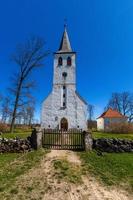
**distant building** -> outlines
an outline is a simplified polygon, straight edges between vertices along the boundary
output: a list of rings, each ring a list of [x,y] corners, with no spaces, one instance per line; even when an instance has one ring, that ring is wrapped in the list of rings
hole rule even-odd
[[[110,108],[105,112],[101,115],[101,116],[97,118],[97,129],[100,130],[107,130],[111,124],[113,124],[127,122],[128,117],[127,119],[127,117],[123,115],[119,112]]]
[[[71,129],[82,129],[86,130],[87,128],[87,104],[83,99],[77,92],[76,89],[76,53],[72,50],[67,32],[66,27],[65,27],[64,31],[58,51],[54,53],[54,64],[53,85],[52,91],[50,94],[44,101],[42,107],[41,121],[41,125],[43,128],[60,129],[64,130]]]

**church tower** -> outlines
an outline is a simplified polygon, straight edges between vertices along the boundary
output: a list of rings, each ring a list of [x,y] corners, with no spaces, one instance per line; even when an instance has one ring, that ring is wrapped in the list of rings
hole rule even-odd
[[[45,128],[61,129],[65,130],[75,128],[82,129],[86,129],[87,127],[86,120],[87,110],[87,104],[79,95],[76,91],[76,64],[75,62],[76,58],[76,54],[77,53],[72,50],[67,31],[66,27],[65,25],[63,35],[61,41],[58,51],[54,53],[54,67],[53,86],[52,91],[51,93],[43,103],[42,109],[41,122],[41,126]]]
[[[56,88],[61,90],[61,108],[64,109],[67,107],[67,93],[69,90],[70,89],[76,90],[76,72],[75,59],[76,53],[72,51],[72,50],[68,36],[67,32],[66,27],[65,27],[64,31],[60,45],[59,50],[55,53],[54,54],[54,72],[53,85],[55,89],[57,89]]]

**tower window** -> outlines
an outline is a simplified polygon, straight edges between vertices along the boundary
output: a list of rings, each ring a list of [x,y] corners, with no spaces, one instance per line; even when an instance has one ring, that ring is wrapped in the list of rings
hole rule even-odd
[[[66,78],[67,77],[67,73],[65,72],[62,73],[63,78]]]
[[[66,103],[64,101],[63,103],[63,107],[66,107]]]
[[[66,86],[63,86],[63,90],[67,89],[66,88]]]
[[[70,66],[71,66],[71,57],[68,57],[67,60],[67,65]]]
[[[58,60],[58,65],[60,65],[61,67],[62,63],[62,57],[59,57]]]

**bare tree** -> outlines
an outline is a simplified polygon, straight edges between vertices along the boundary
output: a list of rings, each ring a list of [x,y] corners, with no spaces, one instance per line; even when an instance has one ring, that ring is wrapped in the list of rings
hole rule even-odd
[[[31,83],[27,82],[32,71],[36,68],[43,66],[43,62],[44,58],[50,53],[48,51],[44,51],[44,42],[41,38],[37,37],[33,37],[28,40],[27,40],[25,44],[22,44],[17,47],[16,52],[13,56],[13,61],[17,64],[18,68],[18,72],[15,74],[15,78],[13,82],[14,84],[14,85],[10,90],[14,96],[14,100],[13,111],[10,129],[10,132],[13,132],[18,107],[20,106],[21,102],[25,95],[24,96],[24,91],[27,87],[28,84],[28,88],[29,87]]]
[[[120,112],[121,112],[121,94],[119,93],[113,93],[111,99],[110,98],[108,105],[106,106],[108,107],[106,108],[111,107],[116,110]]]
[[[94,106],[90,104],[88,106],[88,119],[91,121],[93,117],[94,113]]]
[[[27,123],[30,127],[32,123],[34,118],[35,107],[34,104],[32,105],[28,105],[27,108]]]
[[[109,107],[118,111],[124,115],[128,116],[129,118],[130,123],[133,119],[133,94],[128,92],[124,92],[120,93],[113,93],[111,97],[107,106],[108,109]]]
[[[16,118],[18,124],[24,124],[30,126],[31,126],[32,121],[33,123],[35,108],[35,100],[32,96],[32,98],[30,98],[28,102],[26,103],[28,104],[23,104],[23,105],[19,107]]]
[[[3,101],[1,109],[2,121],[4,123],[8,122],[6,121],[9,120],[11,113],[11,106],[10,108],[11,104],[11,101],[9,97],[8,96],[4,98],[3,97]]]
[[[1,105],[3,98],[3,97],[0,93],[0,117],[1,115],[1,106],[3,105]]]

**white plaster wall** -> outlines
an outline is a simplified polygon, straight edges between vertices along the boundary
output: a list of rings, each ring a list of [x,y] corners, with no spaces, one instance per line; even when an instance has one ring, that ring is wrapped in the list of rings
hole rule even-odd
[[[65,83],[67,84],[71,84],[75,85],[76,83],[76,79],[75,64],[75,54],[55,54],[54,65],[54,71],[53,84],[64,84],[64,80],[62,76],[62,73],[65,72],[67,73],[67,77]],[[67,66],[67,60],[68,56],[71,57],[72,61],[72,65],[71,66]],[[62,66],[58,66],[58,58],[61,56],[63,60],[63,64]]]
[[[87,106],[76,94],[76,103],[77,109],[76,107],[77,111],[77,124],[81,130],[82,129],[87,130]]]
[[[73,128],[77,128],[86,130],[87,128],[87,106],[78,96],[75,91],[76,91],[76,72],[75,59],[75,55],[74,53],[72,54],[55,54],[54,61],[54,71],[53,84],[53,88],[51,93],[48,97],[43,103],[42,107],[41,122],[41,126],[48,129],[50,124],[50,128],[55,128],[59,127],[60,129],[60,122],[63,117],[65,117],[68,121],[68,127],[69,129]],[[66,102],[66,107],[64,110],[62,107],[62,88],[65,83],[66,89],[67,87]],[[58,58],[61,56],[63,59],[63,64],[62,66],[58,66]],[[68,56],[70,56],[72,60],[72,64],[71,66],[67,66],[67,60]],[[66,80],[63,79],[62,74],[64,72],[68,73],[67,74]]]
[[[97,121],[97,130],[100,130],[98,131],[103,130],[104,130],[104,118],[98,118]]]
[[[63,117],[65,117],[68,121],[68,127],[69,129],[73,128],[77,128],[86,130],[87,128],[87,122],[86,124],[87,118],[86,120],[87,112],[87,107],[85,103],[78,97],[73,88],[73,86],[69,85],[67,89],[67,102],[66,106],[68,106],[64,109],[61,108],[61,91],[60,86],[56,85],[58,86],[54,86],[54,88],[51,94],[44,102],[42,108],[42,127],[47,128],[49,128],[49,124],[51,128],[56,128],[59,126],[60,129],[60,122]]]

